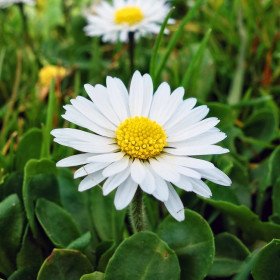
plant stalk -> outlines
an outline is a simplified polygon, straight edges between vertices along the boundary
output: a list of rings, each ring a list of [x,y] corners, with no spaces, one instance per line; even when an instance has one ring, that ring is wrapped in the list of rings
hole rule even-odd
[[[128,35],[128,45],[129,53],[130,67],[131,75],[133,75],[134,69],[134,63],[135,47],[135,33],[133,32],[129,32]]]
[[[130,205],[130,219],[133,230],[135,233],[138,232],[144,231],[146,229],[145,216],[145,211],[144,207],[143,196],[142,191],[138,188],[135,195],[133,200]]]

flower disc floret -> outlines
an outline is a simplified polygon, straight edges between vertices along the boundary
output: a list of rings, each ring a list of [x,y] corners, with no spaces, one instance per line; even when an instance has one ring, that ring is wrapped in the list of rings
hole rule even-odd
[[[115,11],[115,23],[120,24],[126,24],[130,26],[134,25],[140,22],[144,19],[144,16],[142,11],[139,7],[135,6],[129,6],[121,8]]]
[[[122,151],[131,157],[140,159],[145,160],[152,158],[160,154],[163,150],[166,145],[166,141],[167,137],[164,130],[157,122],[153,121],[148,118],[144,117],[132,117],[134,118],[129,118],[122,122],[117,129],[116,134],[117,143]]]

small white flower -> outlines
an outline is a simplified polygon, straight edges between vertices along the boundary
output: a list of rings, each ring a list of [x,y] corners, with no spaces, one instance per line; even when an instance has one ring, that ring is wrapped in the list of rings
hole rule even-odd
[[[184,220],[184,207],[172,184],[186,191],[194,192],[208,199],[211,195],[211,190],[201,179],[206,179],[215,183],[226,186],[231,185],[231,180],[211,163],[205,160],[193,158],[193,156],[218,154],[228,153],[227,149],[215,145],[227,137],[215,126],[220,122],[216,117],[205,118],[209,111],[206,105],[194,108],[196,101],[195,97],[183,100],[184,90],[181,86],[171,93],[170,86],[164,81],[154,93],[152,80],[149,74],[142,75],[137,70],[132,79],[129,92],[121,80],[117,78],[107,77],[106,87],[98,84],[94,87],[88,84],[84,88],[92,101],[80,96],[71,100],[71,104],[64,107],[66,111],[63,118],[90,131],[86,132],[77,129],[65,128],[53,130],[54,142],[73,148],[83,153],[63,159],[56,164],[60,167],[83,166],[74,173],[75,178],[84,177],[79,186],[79,191],[85,191],[103,182],[103,194],[107,195],[117,188],[114,203],[118,210],[125,208],[131,201],[138,187],[163,202],[172,216],[179,221]]]
[[[111,4],[104,0],[99,3],[92,6],[91,11],[86,11],[85,16],[88,24],[84,30],[88,36],[102,36],[103,41],[115,42],[115,41],[119,40],[123,42],[127,41],[129,32],[136,32],[136,38],[152,33],[156,34],[159,33],[161,25],[169,10],[169,6],[167,5],[165,0],[151,0],[147,1],[139,0],[113,0]],[[171,24],[172,20],[169,21]]]
[[[35,4],[34,0],[0,0],[0,8],[5,8],[14,4],[20,3],[29,4]]]

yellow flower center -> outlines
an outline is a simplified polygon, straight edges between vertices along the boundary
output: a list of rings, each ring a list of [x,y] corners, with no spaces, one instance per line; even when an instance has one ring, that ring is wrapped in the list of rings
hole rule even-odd
[[[156,156],[161,153],[166,145],[166,141],[167,137],[165,132],[163,128],[157,123],[145,117],[133,117],[127,119],[121,123],[117,129],[116,133],[117,143],[122,151],[131,157],[145,160]]]
[[[142,21],[144,17],[142,10],[139,7],[135,6],[129,6],[122,8],[118,9],[115,13],[115,23],[118,24],[127,24],[131,26],[136,24]]]

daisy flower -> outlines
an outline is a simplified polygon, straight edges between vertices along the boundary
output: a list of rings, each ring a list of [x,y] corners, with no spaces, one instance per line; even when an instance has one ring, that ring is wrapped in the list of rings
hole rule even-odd
[[[194,156],[219,154],[228,153],[227,149],[221,147],[215,144],[226,138],[225,134],[215,127],[220,121],[214,117],[205,118],[209,111],[208,106],[199,106],[195,108],[196,98],[190,98],[183,101],[184,90],[181,86],[172,92],[168,83],[163,82],[154,93],[152,78],[148,74],[142,75],[137,71],[133,75],[129,90],[125,86],[121,80],[117,78],[107,77],[106,86],[99,85],[93,86],[86,83],[85,88],[90,100],[80,96],[71,100],[71,104],[64,107],[66,111],[63,118],[88,130],[84,131],[70,128],[54,129],[52,133],[55,142],[75,149],[82,153],[63,159],[57,163],[57,167],[83,166],[74,173],[75,178],[85,177],[79,185],[79,191],[85,191],[103,182],[103,194],[107,195],[117,188],[114,201],[116,209],[120,210],[128,206],[138,188],[163,202],[172,216],[179,221],[184,220],[184,207],[179,196],[175,190],[174,186],[207,198],[211,197],[211,191],[202,179],[206,179],[220,185],[229,186],[232,180],[210,162],[200,159],[194,158]]]
[[[114,42],[118,40],[123,42],[127,41],[129,32],[136,32],[136,38],[151,33],[157,34],[160,30],[161,25],[169,10],[169,6],[167,5],[165,0],[151,0],[147,1],[139,0],[113,0],[111,4],[104,0],[99,3],[92,6],[89,12],[87,11],[85,15],[88,24],[84,29],[88,36],[102,36],[104,42],[105,41]],[[168,23],[172,23],[171,19]]]
[[[60,66],[52,65],[47,65],[40,69],[39,74],[39,82],[41,86],[45,87],[49,87],[51,84],[52,80],[63,80],[68,74],[68,72],[66,68]]]
[[[34,0],[0,0],[0,8],[5,8],[12,5],[13,4],[21,3],[28,4],[35,4]]]

